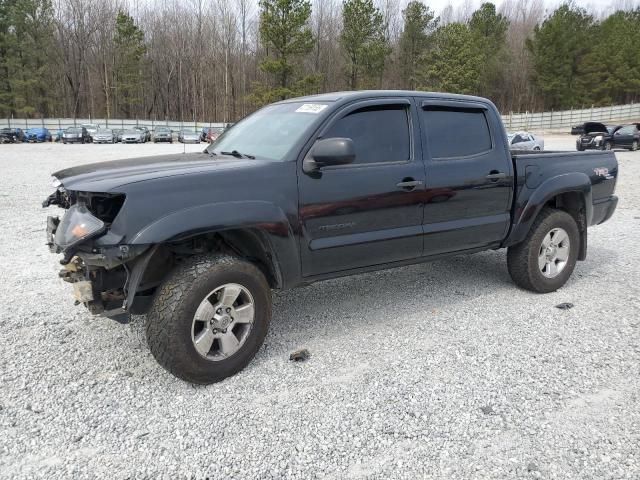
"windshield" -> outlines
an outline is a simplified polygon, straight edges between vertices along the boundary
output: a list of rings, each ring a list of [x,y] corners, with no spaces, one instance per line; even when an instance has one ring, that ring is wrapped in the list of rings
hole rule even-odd
[[[82,132],[81,128],[69,127],[71,128],[67,128],[66,132],[69,133],[80,133]]]
[[[207,148],[207,152],[230,152],[234,151],[264,159],[282,161],[300,138],[318,118],[318,114],[326,108],[328,104],[320,103],[310,103],[295,102],[291,103],[270,105],[254,113],[224,132],[220,137]]]
[[[156,130],[156,132],[161,133],[165,133],[170,131],[170,129],[166,127],[157,127]]]
[[[102,129],[104,130],[99,130],[98,133],[101,134],[112,134],[112,131],[108,129]]]

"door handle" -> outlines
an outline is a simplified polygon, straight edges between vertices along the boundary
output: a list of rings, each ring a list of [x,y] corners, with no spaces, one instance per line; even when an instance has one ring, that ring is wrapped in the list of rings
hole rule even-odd
[[[486,177],[486,179],[491,181],[494,182],[504,178],[506,178],[506,173],[502,172],[499,172],[495,170],[492,170]]]
[[[413,190],[418,186],[422,185],[423,181],[415,180],[411,178],[407,178],[402,181],[396,184],[397,187],[404,190],[408,191],[412,191]]]

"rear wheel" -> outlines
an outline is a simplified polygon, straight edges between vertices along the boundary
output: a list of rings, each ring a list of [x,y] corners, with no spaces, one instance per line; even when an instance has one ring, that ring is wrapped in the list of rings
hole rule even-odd
[[[638,141],[636,140],[634,140],[631,147],[631,151],[637,151],[638,149]]]
[[[167,370],[180,378],[193,383],[206,384],[217,382],[240,371],[252,360],[265,338],[271,316],[271,295],[270,288],[262,272],[254,265],[241,259],[225,255],[192,257],[176,268],[158,290],[146,320],[146,335],[151,352],[158,362]]]
[[[554,291],[562,287],[567,281],[574,270],[578,255],[580,236],[577,224],[574,218],[564,211],[547,208],[541,212],[524,241],[508,249],[507,259],[510,276],[517,285],[525,289],[540,293],[546,293]]]

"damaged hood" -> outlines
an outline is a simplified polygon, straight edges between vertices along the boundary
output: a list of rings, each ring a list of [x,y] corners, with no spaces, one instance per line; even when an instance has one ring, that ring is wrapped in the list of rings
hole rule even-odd
[[[192,174],[211,171],[244,168],[250,168],[268,162],[255,159],[240,159],[233,157],[218,155],[214,156],[204,153],[191,153],[187,154],[176,154],[109,161],[82,165],[58,171],[52,174],[67,190],[102,192],[108,192],[122,185],[165,177]]]

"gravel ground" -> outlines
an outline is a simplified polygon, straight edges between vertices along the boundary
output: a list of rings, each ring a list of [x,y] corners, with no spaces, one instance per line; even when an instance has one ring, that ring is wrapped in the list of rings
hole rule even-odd
[[[0,478],[176,478],[466,478],[489,479],[521,478],[640,479],[640,153],[618,152],[621,173],[617,191],[621,202],[612,220],[590,230],[589,260],[579,263],[571,281],[557,293],[538,295],[516,289],[508,276],[504,250],[330,281],[275,295],[272,328],[256,359],[241,374],[209,387],[195,387],[174,378],[156,364],[143,342],[139,323],[129,326],[90,316],[83,308],[73,306],[70,287],[56,278],[57,260],[44,246],[44,223],[47,212],[38,205],[52,191],[49,172],[80,163],[181,150],[183,145],[40,145],[0,145],[4,175],[0,196],[0,258],[5,272],[0,281],[4,301],[0,305]],[[547,148],[574,149],[573,136],[546,137]],[[312,357],[305,363],[289,363],[289,352],[302,347],[309,348]],[[555,308],[561,301],[576,304],[570,311]]]

